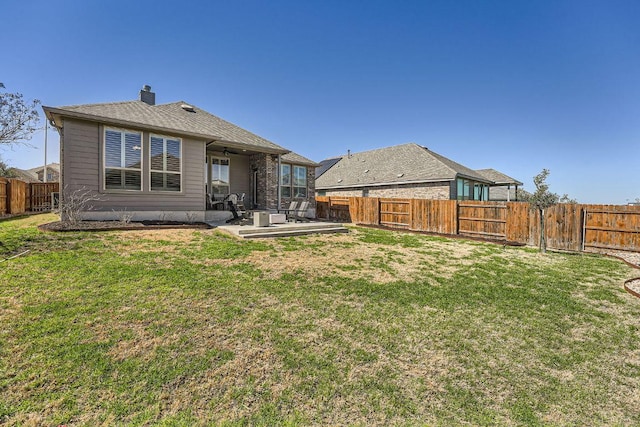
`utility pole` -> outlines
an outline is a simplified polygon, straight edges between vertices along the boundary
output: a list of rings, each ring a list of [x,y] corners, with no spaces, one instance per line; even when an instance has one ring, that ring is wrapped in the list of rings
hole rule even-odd
[[[44,163],[43,178],[43,182],[47,183],[47,146],[48,126],[48,122],[45,114],[45,122],[44,143]]]

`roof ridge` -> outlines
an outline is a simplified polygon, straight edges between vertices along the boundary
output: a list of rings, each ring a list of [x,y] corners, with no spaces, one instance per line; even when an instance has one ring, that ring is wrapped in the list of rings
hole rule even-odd
[[[136,100],[130,100],[128,101],[120,101],[100,103],[84,104],[62,105],[64,106],[55,107],[53,108],[57,108],[61,109],[66,108],[89,107],[103,106],[114,105],[126,104],[137,103],[141,103],[147,105],[149,105],[142,101]]]
[[[350,155],[363,154],[367,153],[366,154],[378,151],[398,148],[404,146],[414,145],[419,147],[421,148],[425,148],[414,142],[408,142],[406,143],[398,144],[386,147],[375,148],[370,150],[363,151],[352,153]],[[343,155],[341,156],[336,156],[339,157],[344,157],[347,155]]]

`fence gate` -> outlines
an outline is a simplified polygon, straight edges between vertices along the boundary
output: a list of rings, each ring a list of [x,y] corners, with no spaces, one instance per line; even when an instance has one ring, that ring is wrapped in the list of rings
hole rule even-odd
[[[583,239],[582,250],[589,249],[607,249],[629,251],[640,251],[640,211],[637,207],[617,206],[604,206],[602,207],[585,207],[584,211],[583,226]]]
[[[506,240],[507,236],[506,228],[507,218],[507,206],[501,202],[489,202],[461,201],[458,205],[458,220],[459,234],[463,234],[488,238],[502,240]]]
[[[409,228],[411,223],[411,199],[380,199],[380,212],[379,216],[381,225],[392,227]]]

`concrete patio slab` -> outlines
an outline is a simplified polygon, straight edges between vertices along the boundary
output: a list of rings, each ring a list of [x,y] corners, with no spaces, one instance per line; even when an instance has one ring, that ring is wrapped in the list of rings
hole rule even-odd
[[[257,238],[282,237],[321,233],[348,233],[349,230],[340,223],[324,222],[301,222],[293,223],[273,224],[266,227],[260,227],[252,225],[214,224],[209,224],[220,230],[244,239]]]

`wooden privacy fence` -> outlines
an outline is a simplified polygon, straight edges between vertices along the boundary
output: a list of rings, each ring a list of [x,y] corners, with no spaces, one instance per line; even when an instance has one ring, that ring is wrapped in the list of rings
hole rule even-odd
[[[317,197],[317,217],[366,225],[380,225],[392,228],[452,235],[464,235],[538,246],[540,238],[540,218],[538,212],[530,209],[529,204],[521,202],[490,202],[416,199],[397,199],[358,197]],[[545,211],[545,235],[548,248],[573,251],[601,249],[610,250],[640,251],[640,206],[558,204]]]
[[[39,212],[51,210],[52,206],[52,193],[56,193],[59,192],[59,183],[56,182],[52,183],[30,183],[30,192],[28,200],[28,210],[35,212]]]
[[[8,180],[5,178],[0,178],[0,215],[4,215],[7,213],[8,209],[7,192]]]
[[[4,215],[8,214],[13,215],[21,214],[27,212],[41,212],[51,210],[52,193],[59,193],[59,183],[29,183],[16,179],[0,178],[0,215]]]

